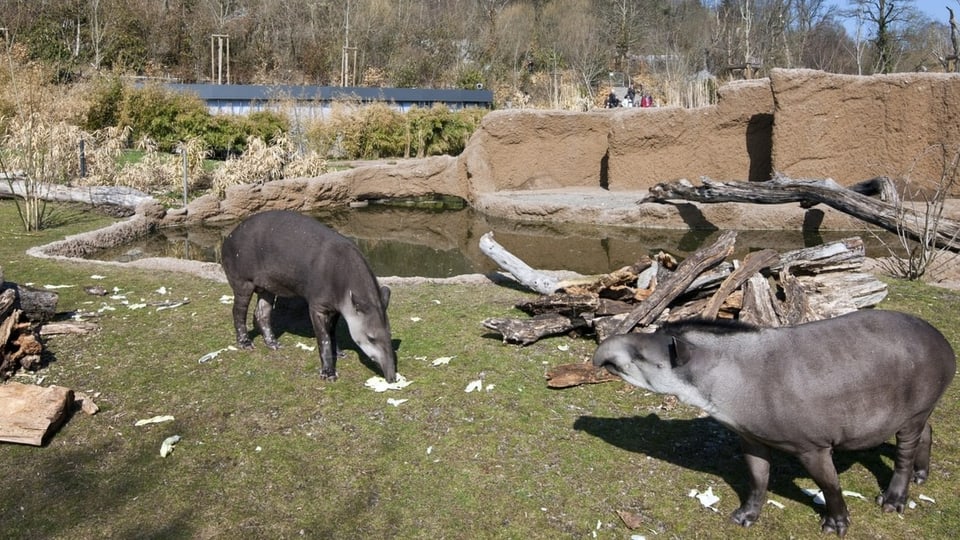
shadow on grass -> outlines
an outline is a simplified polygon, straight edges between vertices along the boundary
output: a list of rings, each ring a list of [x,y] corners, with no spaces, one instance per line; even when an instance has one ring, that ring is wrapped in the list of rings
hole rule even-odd
[[[746,498],[749,488],[747,468],[742,455],[738,436],[711,418],[664,420],[653,413],[644,417],[602,418],[583,415],[574,422],[574,429],[588,433],[626,451],[646,455],[688,469],[718,476],[735,490],[742,502]],[[816,485],[795,457],[775,451],[772,456],[769,492],[812,507],[820,513],[824,507],[815,506],[810,497],[803,493],[795,480],[800,479],[802,485],[812,487]],[[863,493],[870,500],[888,485],[893,472],[883,459],[892,460],[895,453],[894,445],[886,443],[879,447],[869,450],[834,453],[834,462],[839,475],[859,462],[877,479],[878,487],[876,493]]]
[[[21,453],[29,462],[22,474],[16,473],[3,479],[3,496],[0,502],[0,521],[3,525],[5,538],[68,537],[80,531],[102,530],[104,537],[127,538],[185,538],[195,534],[192,512],[184,510],[159,511],[128,525],[131,521],[118,515],[130,510],[130,503],[155,491],[163,484],[162,467],[157,467],[150,456],[132,452],[119,442],[88,443],[74,449],[63,446],[41,452],[28,448],[8,449],[7,457]],[[109,462],[109,472],[105,474],[105,461]],[[117,459],[120,454],[128,456]]]

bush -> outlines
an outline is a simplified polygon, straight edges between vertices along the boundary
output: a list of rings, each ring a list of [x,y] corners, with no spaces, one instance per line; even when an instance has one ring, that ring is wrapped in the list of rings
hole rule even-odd
[[[212,156],[221,159],[242,154],[249,138],[258,138],[270,143],[276,138],[284,136],[288,129],[288,123],[283,115],[270,111],[255,112],[247,116],[212,115],[207,109],[205,103],[196,96],[182,94],[155,85],[139,88],[127,89],[121,101],[121,110],[116,122],[130,126],[135,140],[150,139],[159,152],[173,152],[182,141],[200,138]]]
[[[120,124],[130,126],[134,140],[148,138],[156,144],[158,151],[172,152],[181,141],[206,133],[212,124],[212,119],[203,102],[197,97],[176,93],[158,86],[150,85],[141,88],[129,89],[125,92],[118,120]]]
[[[107,128],[118,126],[119,113],[124,95],[123,83],[117,78],[106,78],[98,81],[95,85],[90,97],[90,103],[83,126],[86,131],[95,131]]]
[[[463,150],[472,133],[476,130],[486,110],[480,109],[468,109],[454,112],[445,106],[439,105],[429,108],[413,108],[405,114],[381,103],[359,107],[340,104],[329,118],[313,123],[307,130],[307,139],[312,148],[322,155],[343,159],[374,159],[394,157],[423,157],[433,155],[457,155]]]

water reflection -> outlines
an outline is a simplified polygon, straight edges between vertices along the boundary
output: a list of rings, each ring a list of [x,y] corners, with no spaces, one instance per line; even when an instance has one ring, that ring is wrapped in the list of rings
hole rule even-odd
[[[488,231],[494,231],[495,239],[506,248],[532,266],[543,269],[569,270],[585,274],[604,273],[634,262],[640,257],[663,251],[684,257],[716,239],[721,230],[681,230],[602,226],[566,223],[519,222],[485,216],[471,209],[438,211],[397,208],[369,207],[317,214],[317,218],[356,242],[378,275],[440,277],[495,271],[498,267],[478,250],[479,238]],[[213,262],[220,262],[220,244],[236,223],[161,230],[151,236],[92,254],[89,258],[124,262],[145,257],[168,257]],[[738,234],[736,254],[738,258],[753,250],[771,248],[781,251],[811,246],[852,236],[861,236],[868,245],[868,255],[885,255],[886,251],[874,234],[863,231],[806,232],[802,231],[742,231]]]

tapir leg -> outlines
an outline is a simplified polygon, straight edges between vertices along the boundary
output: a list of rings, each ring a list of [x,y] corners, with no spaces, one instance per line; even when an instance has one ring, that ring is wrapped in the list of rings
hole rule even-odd
[[[914,481],[918,484],[922,484],[928,478],[932,443],[932,429],[929,423],[926,423],[922,433],[920,443],[917,449],[914,461]]]
[[[338,377],[336,370],[336,360],[335,325],[339,317],[336,312],[328,312],[320,311],[311,307],[310,310],[310,318],[317,339],[322,366],[321,371],[321,378],[335,381]]]
[[[275,350],[279,349],[279,343],[276,339],[272,329],[272,310],[276,299],[275,295],[264,292],[258,292],[258,299],[254,314],[255,324],[262,335],[266,344],[270,349]]]
[[[768,448],[764,445],[743,439],[741,439],[744,456],[748,468],[750,484],[750,491],[747,497],[741,505],[731,516],[732,521],[744,527],[749,527],[757,520],[764,504],[768,485],[770,465],[770,453]]]
[[[929,446],[925,453],[922,449],[924,445],[924,434],[928,428],[925,420],[918,426],[910,426],[897,432],[896,437],[896,454],[894,462],[894,474],[886,491],[877,499],[884,512],[896,512],[900,513],[904,511],[907,499],[910,481],[915,475],[915,459],[918,454],[926,454],[925,459],[929,463]]]
[[[247,330],[246,322],[249,306],[253,293],[253,286],[236,285],[232,287],[234,289],[233,318],[235,328],[238,347],[242,349],[253,349],[253,345]]]
[[[823,448],[800,454],[797,456],[801,462],[823,493],[826,507],[825,514],[821,522],[822,532],[828,533],[834,532],[843,537],[849,525],[849,513],[841,492],[838,475],[832,459],[832,448]]]

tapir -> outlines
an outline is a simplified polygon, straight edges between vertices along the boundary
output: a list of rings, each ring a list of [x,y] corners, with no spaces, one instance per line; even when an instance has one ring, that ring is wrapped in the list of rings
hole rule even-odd
[[[910,480],[922,483],[928,476],[932,439],[928,418],[956,372],[956,354],[941,333],[925,321],[904,313],[880,310],[860,310],[831,319],[782,328],[762,328],[740,323],[697,320],[665,324],[652,333],[631,333],[608,337],[597,349],[592,362],[633,385],[658,393],[673,394],[683,402],[700,408],[740,436],[750,479],[748,496],[730,518],[739,525],[750,526],[759,518],[768,486],[770,448],[796,455],[823,493],[826,508],[820,525],[823,532],[845,535],[850,515],[841,493],[837,471],[832,460],[832,450],[855,450],[873,448],[896,436],[896,454],[892,479],[877,501],[885,512],[904,512]]]
[[[387,382],[396,382],[396,360],[387,313],[390,289],[381,286],[358,247],[350,240],[311,217],[291,211],[265,211],[245,219],[224,239],[221,249],[222,266],[234,294],[233,319],[238,347],[245,349],[254,348],[245,323],[253,293],[258,295],[253,321],[270,349],[279,348],[271,323],[271,312],[277,297],[298,297],[307,301],[311,323],[315,333],[322,365],[320,377],[336,381],[337,348],[335,330],[341,316],[346,321],[351,337],[363,352],[380,367]]]

